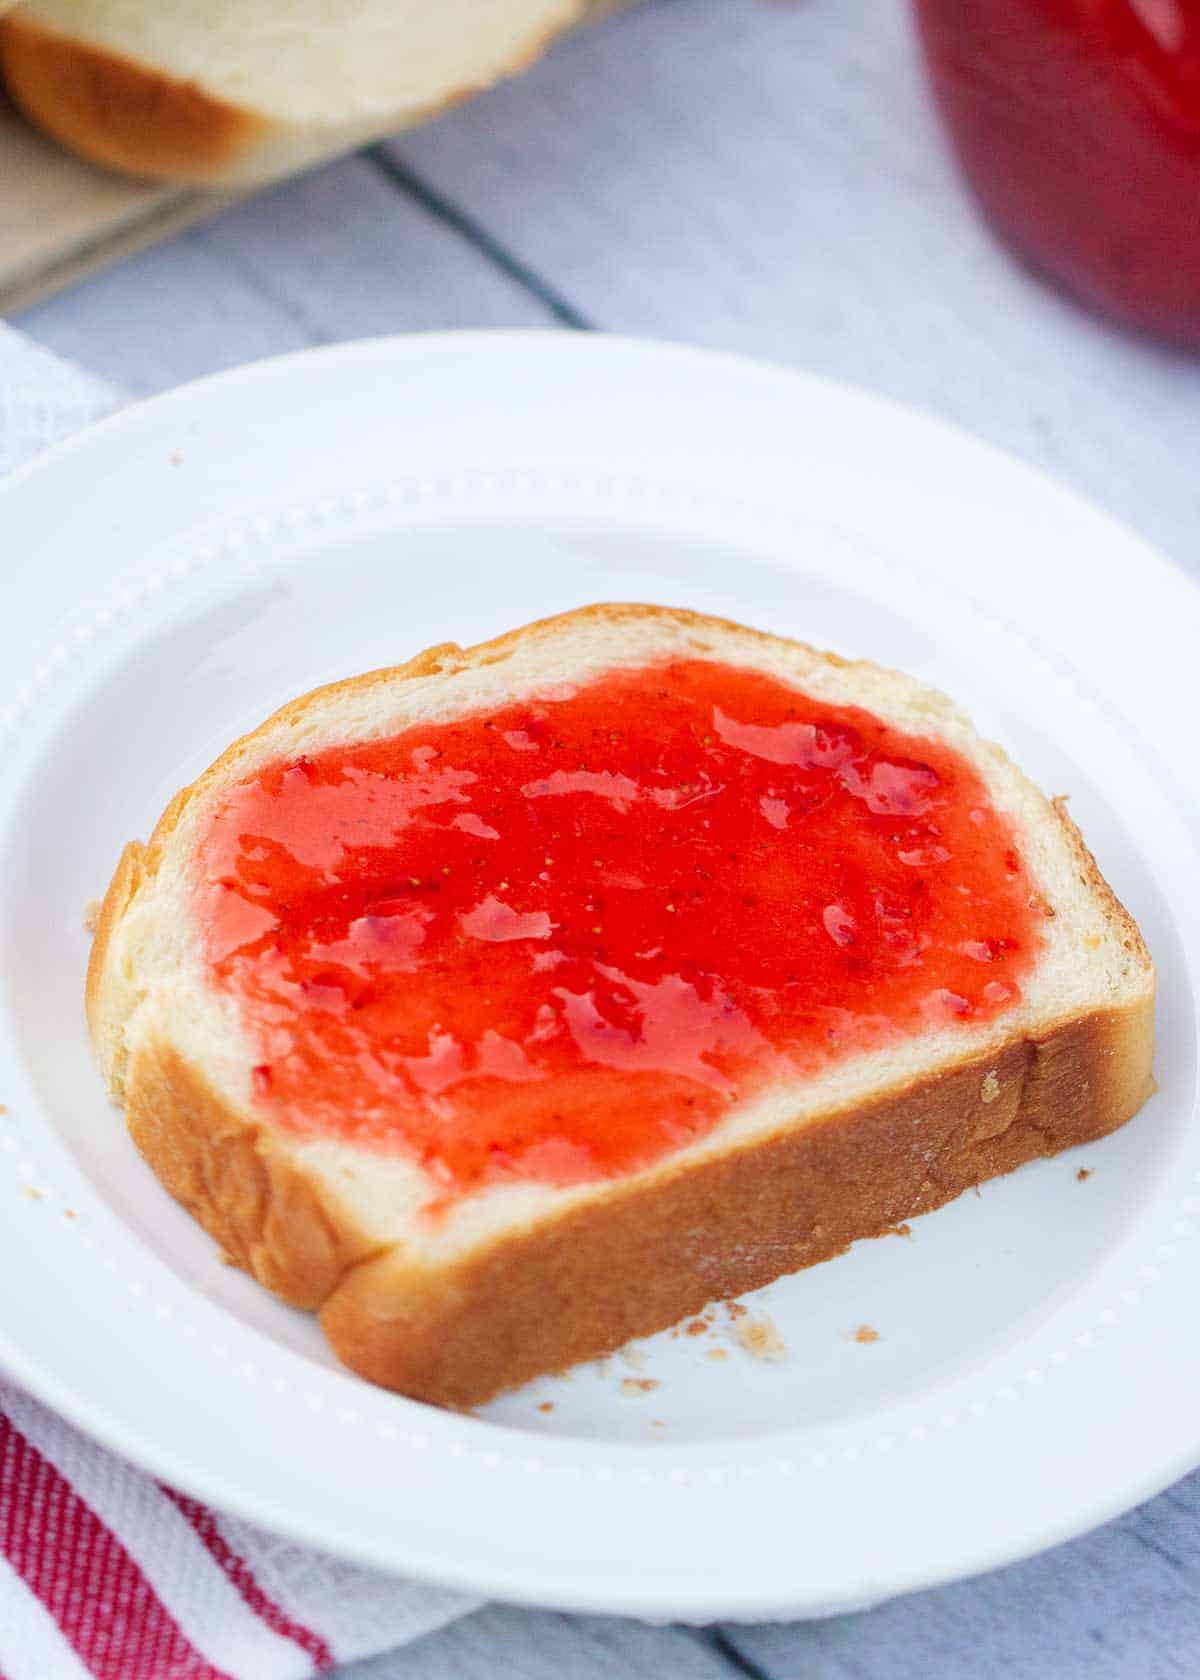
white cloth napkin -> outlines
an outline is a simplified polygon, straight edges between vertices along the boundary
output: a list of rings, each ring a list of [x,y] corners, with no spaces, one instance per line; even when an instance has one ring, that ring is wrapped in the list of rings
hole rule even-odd
[[[409,1642],[475,1607],[469,1598],[347,1565],[269,1535],[165,1487],[101,1449],[19,1390],[0,1380],[0,1680],[292,1680]],[[53,356],[0,322],[0,473],[21,465],[53,442],[120,406],[122,393]]]

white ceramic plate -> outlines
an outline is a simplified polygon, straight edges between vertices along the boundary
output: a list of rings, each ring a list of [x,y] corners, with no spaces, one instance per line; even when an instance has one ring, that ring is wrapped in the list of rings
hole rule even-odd
[[[1131,535],[1023,467],[929,421],[859,394],[722,356],[612,339],[467,334],[343,346],[244,369],[135,408],[60,449],[0,491],[0,548],[6,561],[0,644],[0,1278],[0,1356],[12,1374],[94,1434],[163,1477],[283,1533],[379,1566],[526,1602],[693,1619],[827,1613],[987,1568],[1066,1538],[1136,1503],[1200,1461],[1200,1246],[1194,976],[1199,950],[1194,679],[1200,594]],[[1134,1124],[1100,1146],[1033,1167],[832,1263],[776,1284],[749,1306],[779,1327],[788,1355],[772,1365],[744,1354],[723,1312],[705,1335],[658,1338],[636,1356],[510,1395],[477,1418],[447,1415],[372,1389],[335,1367],[313,1325],[228,1269],[135,1157],[91,1067],[81,1012],[85,903],[103,889],[121,841],[147,832],[170,793],[282,700],[333,677],[402,659],[435,640],[472,642],[538,616],[600,598],[687,604],[904,668],[950,691],[1052,792],[1066,792],[1110,879],[1142,923],[1161,973],[1157,1095]]]

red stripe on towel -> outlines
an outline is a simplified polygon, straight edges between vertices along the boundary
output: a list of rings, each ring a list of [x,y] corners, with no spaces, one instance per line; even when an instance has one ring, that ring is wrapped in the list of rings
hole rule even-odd
[[[190,1643],[129,1552],[49,1461],[0,1412],[0,1547],[11,1566],[51,1615],[68,1643],[98,1680],[231,1680]]]
[[[333,1653],[324,1639],[312,1629],[288,1616],[260,1586],[249,1563],[231,1547],[220,1531],[213,1513],[199,1502],[163,1484],[162,1490],[180,1510],[210,1554],[246,1603],[273,1632],[292,1641],[310,1658],[319,1673],[331,1669],[335,1662]]]

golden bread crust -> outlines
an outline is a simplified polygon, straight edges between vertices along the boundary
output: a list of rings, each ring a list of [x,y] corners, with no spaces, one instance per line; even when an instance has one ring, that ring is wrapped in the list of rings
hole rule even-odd
[[[211,182],[241,154],[250,150],[269,130],[270,125],[251,112],[212,97],[199,88],[101,48],[70,39],[27,20],[17,13],[0,20],[0,71],[14,101],[32,121],[56,139],[95,163],[129,174],[201,183]]]
[[[422,1272],[394,1250],[350,1270],[321,1310],[321,1325],[341,1360],[376,1383],[434,1403],[470,1407],[542,1373],[610,1353],[632,1338],[662,1330],[705,1306],[837,1255],[860,1238],[878,1236],[1025,1162],[1104,1136],[1132,1116],[1148,1096],[1151,1002],[1131,1011],[1074,1021],[852,1110],[725,1152],[649,1185],[627,1185],[526,1232],[511,1234],[449,1269]]]
[[[142,880],[145,846],[133,840],[124,847],[96,919],[85,982],[85,1006],[89,1028],[94,1043],[98,1043],[103,1032],[102,1017],[108,973],[110,945],[118,925]]]
[[[288,1153],[279,1150],[267,1129],[233,1110],[168,1044],[140,1050],[131,1060],[125,1083],[125,1117],[135,1144],[165,1186],[217,1241],[227,1259],[245,1269],[290,1305],[313,1310],[321,1306],[350,1267],[378,1251],[378,1245],[353,1228],[328,1203],[318,1185]]]
[[[1030,1160],[1099,1138],[1131,1119],[1152,1091],[1153,969],[1139,930],[1106,883],[1060,800],[1054,804],[1083,881],[1096,893],[1145,983],[1127,1002],[1067,1018],[800,1126],[788,1126],[641,1180],[618,1181],[594,1197],[434,1267],[368,1237],[262,1123],[235,1110],[168,1041],[139,1042],[125,1068],[120,1026],[130,981],[116,972],[113,935],[144,882],[151,881],[183,809],[252,750],[262,734],[331,694],[494,662],[532,635],[588,618],[616,622],[644,615],[684,623],[700,636],[727,624],[675,609],[603,605],[532,625],[465,652],[452,644],[427,650],[405,665],[336,683],[290,703],[228,751],[167,807],[147,847],[127,846],[102,906],[87,982],[89,1024],[114,1097],[123,1102],[134,1141],[158,1176],[236,1261],[287,1302],[320,1311],[322,1325],[339,1358],[372,1381],[434,1403],[469,1407],[545,1371],[599,1356],[722,1299],[835,1255],[860,1238],[878,1235]],[[735,626],[742,635],[776,646],[781,639]]]
[[[399,1246],[381,1249],[345,1223],[309,1177],[278,1152],[266,1130],[233,1110],[168,1045],[142,1049],[132,1060],[126,1086],[126,1114],[135,1143],[157,1175],[234,1260],[288,1303],[320,1311],[321,1325],[339,1358],[368,1380],[435,1404],[474,1406],[535,1376],[612,1352],[631,1339],[661,1330],[705,1306],[837,1255],[858,1239],[879,1235],[1027,1162],[1100,1138],[1131,1119],[1152,1091],[1153,996],[1126,1008],[1076,1018],[805,1126],[781,1130],[648,1182],[617,1183],[604,1195],[433,1269],[412,1261]]]
[[[1102,903],[1107,920],[1119,927],[1122,945],[1138,965],[1152,968],[1152,960],[1139,927],[1101,872],[1079,829],[1069,814],[1066,798],[1061,796],[1048,801],[1065,833],[1068,842],[1075,855],[1081,880]]]

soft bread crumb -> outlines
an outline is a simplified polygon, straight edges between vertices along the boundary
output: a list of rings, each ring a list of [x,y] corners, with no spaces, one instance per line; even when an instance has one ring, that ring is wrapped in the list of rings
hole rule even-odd
[[[84,907],[83,918],[83,928],[90,934],[94,934],[97,928],[102,908],[102,899],[92,898],[87,901]]]
[[[23,1186],[23,1194],[29,1199],[36,1202],[40,1202],[43,1198],[43,1193],[39,1190],[32,1186]]]
[[[745,1352],[757,1360],[774,1363],[782,1361],[786,1357],[787,1349],[786,1344],[774,1321],[767,1315],[760,1319],[750,1319],[738,1323],[735,1333],[736,1340]]]
[[[728,1351],[723,1347],[717,1346],[707,1350],[706,1357],[710,1360],[720,1362],[725,1362],[728,1358]]]
[[[880,1333],[873,1326],[864,1323],[853,1332],[852,1339],[857,1343],[865,1345],[876,1343],[880,1340]]]
[[[660,1385],[657,1380],[648,1378],[625,1378],[621,1384],[620,1391],[623,1396],[629,1398],[634,1398],[642,1396],[656,1390]]]
[[[745,1305],[740,1302],[735,1300],[726,1303],[726,1309],[728,1316],[732,1321],[736,1321],[746,1316],[749,1310]]]
[[[999,1097],[1001,1088],[998,1073],[994,1070],[990,1070],[985,1076],[982,1083],[980,1095],[983,1104],[989,1104]]]

